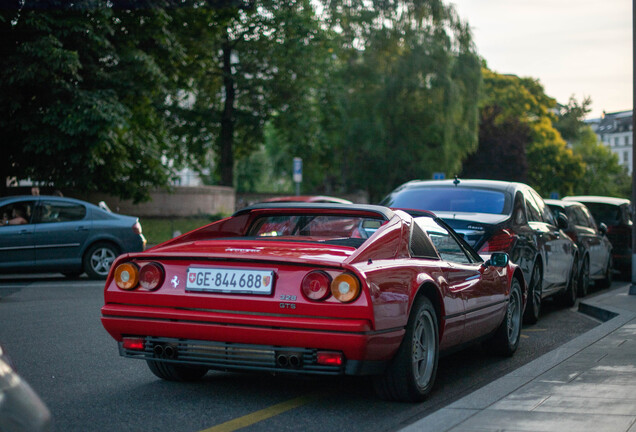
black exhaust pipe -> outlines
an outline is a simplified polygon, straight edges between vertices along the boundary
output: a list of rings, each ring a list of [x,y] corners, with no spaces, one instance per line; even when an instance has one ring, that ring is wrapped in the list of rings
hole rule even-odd
[[[290,367],[294,368],[298,368],[300,366],[301,362],[301,360],[298,355],[294,354],[291,354],[289,357],[289,363]]]
[[[162,345],[161,345],[158,344],[153,347],[153,350],[155,357],[163,357],[164,353],[164,349]]]
[[[283,354],[279,354],[276,358],[276,362],[279,367],[284,367],[282,368],[288,367],[289,363],[289,360],[287,356]]]

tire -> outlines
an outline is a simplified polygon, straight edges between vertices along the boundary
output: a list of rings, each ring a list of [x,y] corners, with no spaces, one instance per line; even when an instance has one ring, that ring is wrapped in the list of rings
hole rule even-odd
[[[509,357],[513,355],[518,347],[521,335],[523,302],[521,286],[517,279],[513,277],[506,313],[502,322],[492,338],[485,343],[486,348],[499,355]]]
[[[607,263],[603,279],[597,281],[596,284],[598,287],[604,289],[604,288],[608,288],[610,287],[612,283],[612,279],[613,265],[612,257],[610,256]]]
[[[578,288],[578,297],[586,297],[589,291],[590,282],[590,278],[589,269],[590,271],[589,262],[589,257],[585,256],[579,275]]]
[[[434,307],[428,298],[419,295],[414,303],[403,340],[395,356],[391,361],[384,374],[374,378],[374,387],[379,397],[386,400],[409,402],[418,402],[424,400],[433,387],[436,376],[439,354],[439,334],[437,317]]]
[[[102,242],[93,245],[88,249],[84,256],[83,263],[85,273],[86,272],[90,279],[105,279],[115,258],[119,255],[119,251],[113,244]]]
[[[540,315],[541,307],[542,283],[541,267],[537,264],[533,268],[530,283],[528,287],[528,298],[523,318],[523,322],[527,324],[535,324],[538,320]]]
[[[579,276],[577,275],[578,267],[578,259],[575,259],[572,267],[570,276],[565,292],[564,292],[558,296],[559,303],[564,307],[571,307],[575,305],[577,299],[578,289],[578,284]]]
[[[200,379],[207,373],[208,369],[204,367],[181,365],[177,365],[161,361],[150,360],[146,360],[149,368],[154,375],[164,380],[180,382],[195,381]]]

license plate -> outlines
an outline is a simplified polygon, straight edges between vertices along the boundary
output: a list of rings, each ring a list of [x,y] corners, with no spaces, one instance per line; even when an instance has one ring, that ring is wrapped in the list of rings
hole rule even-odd
[[[234,293],[263,294],[271,294],[274,280],[274,272],[270,271],[218,268],[189,268],[187,276],[186,291],[209,292]]]

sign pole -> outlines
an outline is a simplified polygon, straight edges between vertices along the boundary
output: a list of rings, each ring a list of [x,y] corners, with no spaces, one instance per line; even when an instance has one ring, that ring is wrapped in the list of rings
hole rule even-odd
[[[296,196],[300,196],[300,185],[302,181],[302,158],[296,157],[294,157],[293,162],[293,180],[295,183],[296,192]]]

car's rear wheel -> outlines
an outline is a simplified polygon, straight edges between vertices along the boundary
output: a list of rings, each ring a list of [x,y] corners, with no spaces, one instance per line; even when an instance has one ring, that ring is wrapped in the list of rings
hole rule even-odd
[[[523,322],[527,324],[535,324],[539,318],[541,308],[542,286],[542,280],[541,267],[536,263],[532,271],[530,283],[528,287],[528,298],[523,318]]]
[[[158,377],[165,380],[182,382],[187,381],[194,381],[200,379],[207,373],[208,369],[204,367],[181,365],[177,365],[165,362],[152,360],[147,360],[148,366],[152,373]]]
[[[589,257],[585,256],[579,275],[578,288],[578,293],[579,297],[584,297],[588,294],[590,281],[590,277],[589,270],[590,270],[589,263]]]
[[[382,399],[409,402],[422,401],[432,389],[436,376],[439,353],[439,334],[436,311],[428,298],[419,296],[414,303],[403,340],[396,354],[384,374],[375,378],[374,386],[377,393]]]
[[[522,324],[522,312],[523,306],[521,286],[517,279],[513,277],[510,294],[506,313],[503,321],[500,325],[492,339],[488,340],[485,345],[489,349],[500,355],[507,356],[512,356],[517,349],[519,343]]]
[[[83,261],[84,269],[90,279],[105,279],[115,258],[119,255],[118,249],[112,244],[104,242],[93,244],[86,252]]]
[[[575,305],[577,299],[578,289],[578,280],[579,278],[577,274],[578,268],[578,259],[575,258],[572,266],[571,271],[570,277],[565,292],[559,295],[558,299],[563,307],[571,307]]]

